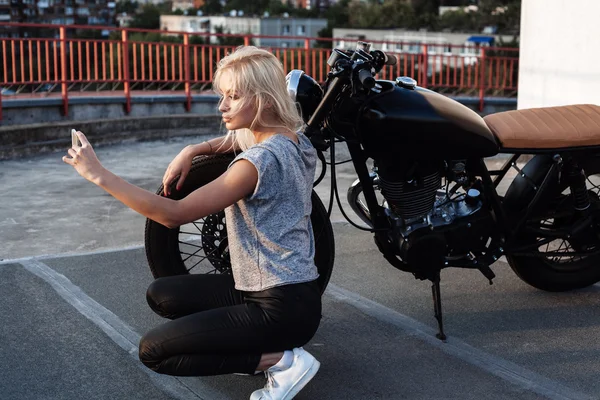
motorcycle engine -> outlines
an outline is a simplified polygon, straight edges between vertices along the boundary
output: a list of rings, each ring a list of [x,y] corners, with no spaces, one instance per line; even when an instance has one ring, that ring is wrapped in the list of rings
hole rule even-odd
[[[392,226],[391,239],[395,244],[401,259],[421,272],[423,278],[431,279],[431,273],[442,269],[448,255],[460,253],[464,255],[470,252],[469,246],[484,240],[481,230],[473,229],[473,225],[486,226],[478,222],[482,203],[480,191],[468,184],[464,169],[465,163],[453,162],[446,168],[438,163],[430,162],[413,162],[400,168],[397,164],[393,166],[378,165],[377,170],[379,188],[385,200],[384,207]],[[452,178],[465,185],[467,189],[462,193],[449,194],[446,190],[440,190],[442,183],[442,175],[448,176],[448,170],[452,174]]]

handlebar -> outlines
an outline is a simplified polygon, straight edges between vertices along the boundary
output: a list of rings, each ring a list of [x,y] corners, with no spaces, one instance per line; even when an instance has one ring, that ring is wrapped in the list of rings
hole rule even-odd
[[[386,60],[385,65],[387,65],[392,66],[397,64],[397,57],[391,54],[387,54],[386,52],[385,57],[386,55]]]
[[[394,65],[398,62],[396,57],[378,50],[369,52],[369,46],[359,46],[356,51],[351,52],[335,49],[328,61],[328,65],[338,71],[327,79],[332,78],[328,85],[328,89],[321,101],[311,116],[306,126],[305,133],[311,140],[316,147],[324,150],[328,147],[321,134],[321,124],[325,119],[345,85],[357,79],[365,90],[369,91],[376,86],[376,81],[372,74],[373,71],[378,72],[386,65]]]

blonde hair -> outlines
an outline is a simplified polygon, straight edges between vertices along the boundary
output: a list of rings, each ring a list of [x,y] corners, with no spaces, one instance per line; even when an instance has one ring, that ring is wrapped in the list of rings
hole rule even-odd
[[[230,70],[233,82],[232,91],[241,98],[238,104],[227,113],[232,116],[248,105],[254,105],[257,111],[250,128],[257,126],[272,128],[280,128],[294,132],[302,128],[303,122],[296,105],[288,93],[283,66],[279,60],[269,51],[252,46],[240,46],[236,50],[219,61],[213,80],[213,90],[221,96],[219,106],[224,94],[221,89],[220,84],[222,73]],[[233,135],[239,148],[245,150],[255,143],[254,136],[249,129],[239,129],[241,130],[228,132],[228,136]],[[266,109],[274,117],[275,125],[269,124],[265,119]]]

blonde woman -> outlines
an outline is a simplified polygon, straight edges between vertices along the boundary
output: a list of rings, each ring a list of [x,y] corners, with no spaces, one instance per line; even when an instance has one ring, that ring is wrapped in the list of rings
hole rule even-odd
[[[218,107],[229,132],[227,136],[187,147],[171,162],[163,178],[165,192],[176,179],[176,188],[180,187],[190,169],[192,158],[198,155],[241,151],[223,175],[178,201],[156,195],[126,182],[102,167],[84,133],[76,132],[82,144],[69,149],[62,161],[73,166],[80,175],[99,186],[129,207],[150,219],[169,227],[176,227],[225,209],[233,276],[223,275],[187,275],[159,278],[147,290],[148,303],[156,313],[172,320],[146,333],[140,344],[140,359],[148,367],[159,373],[182,376],[197,376],[264,371],[268,379],[265,387],[252,393],[250,399],[291,399],[314,377],[321,364],[302,348],[315,334],[321,319],[321,300],[314,261],[314,240],[310,221],[312,184],[316,165],[316,152],[305,135],[299,132],[303,122],[288,94],[282,66],[275,56],[264,50],[249,46],[240,48],[220,61],[212,84],[222,98]]]

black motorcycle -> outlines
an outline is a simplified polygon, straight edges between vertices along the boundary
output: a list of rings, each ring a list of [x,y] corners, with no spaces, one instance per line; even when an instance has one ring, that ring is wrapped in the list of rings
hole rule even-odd
[[[316,243],[315,262],[320,274],[319,283],[323,292],[330,278],[334,261],[334,236],[329,217],[334,196],[345,218],[357,228],[372,232],[379,250],[392,266],[432,282],[435,316],[439,326],[438,338],[444,339],[440,290],[440,270],[450,267],[477,269],[491,282],[495,275],[489,266],[505,255],[511,267],[523,281],[541,290],[563,291],[586,287],[600,281],[600,206],[599,185],[592,175],[600,173],[600,107],[587,105],[544,108],[500,113],[483,118],[458,102],[418,86],[412,78],[400,77],[395,81],[377,80],[373,77],[383,68],[396,62],[394,57],[377,50],[371,51],[369,43],[359,42],[355,51],[333,50],[328,62],[331,69],[323,86],[298,69],[287,75],[289,92],[295,98],[307,123],[305,132],[317,150],[323,167],[315,183],[319,185],[330,165],[332,183],[328,210],[313,190],[311,219]],[[169,229],[151,220],[147,221],[145,231],[146,253],[153,277],[192,273],[230,273],[227,232],[223,211],[179,228]],[[171,190],[172,198],[182,198],[221,175],[234,156],[219,155],[197,157],[181,191]],[[345,142],[358,178],[347,191],[348,203],[363,223],[353,222],[342,209],[336,184],[335,143]],[[512,155],[500,170],[488,170],[483,158],[506,152]],[[503,197],[498,194],[497,187],[512,167],[519,172]],[[524,154],[533,156],[521,170],[517,161]],[[327,163],[323,152],[328,150],[331,159]]]

